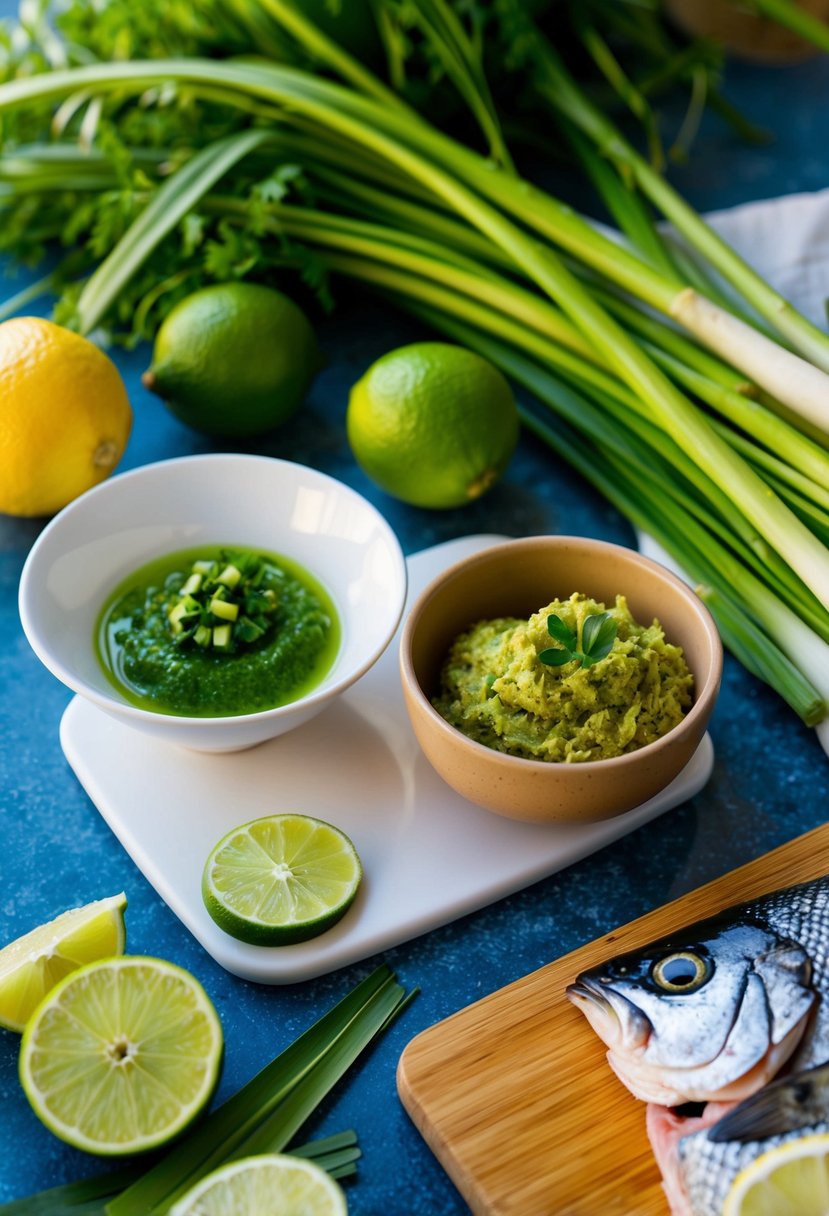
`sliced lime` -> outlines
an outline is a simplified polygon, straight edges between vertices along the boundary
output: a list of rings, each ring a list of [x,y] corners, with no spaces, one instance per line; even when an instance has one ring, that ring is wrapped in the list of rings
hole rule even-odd
[[[89,962],[123,953],[125,943],[124,914],[127,903],[125,893],[66,911],[51,921],[33,930],[0,949],[0,1026],[20,1033],[32,1013],[47,992],[68,973]]]
[[[94,962],[71,973],[56,985],[35,1010],[22,1036],[19,1067],[21,1083],[36,1114],[51,1131],[72,1145],[98,1155],[137,1153],[163,1144],[184,1129],[208,1102],[219,1076],[223,1045],[221,1023],[203,988],[188,972],[163,960],[135,955]]]
[[[361,863],[352,842],[339,829],[319,819],[299,814],[281,814],[258,819],[236,828],[220,840],[207,859],[203,875],[202,892],[207,911],[223,930],[241,940],[258,945],[284,945],[312,938],[338,922],[354,899],[362,877]]]
[[[309,1161],[283,1154],[264,1154],[232,1162],[214,1171],[199,1182],[170,1209],[169,1216],[264,1216],[271,1213],[281,1216],[347,1216],[347,1206],[342,1190],[321,1167]]]

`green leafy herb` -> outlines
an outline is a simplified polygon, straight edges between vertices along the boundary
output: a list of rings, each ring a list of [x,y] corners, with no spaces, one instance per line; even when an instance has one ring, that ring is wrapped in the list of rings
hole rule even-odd
[[[609,612],[590,615],[583,622],[580,649],[577,631],[571,630],[559,616],[552,614],[547,617],[547,628],[551,637],[559,643],[559,647],[545,649],[538,654],[540,661],[551,666],[561,666],[575,660],[582,666],[588,667],[606,657],[610,652],[617,634],[618,622]]]
[[[272,627],[279,604],[278,592],[266,583],[266,564],[253,553],[243,552],[237,553],[223,552],[221,561],[202,560],[194,563],[188,577],[176,593],[167,615],[170,629],[178,644],[231,653],[259,641]]]

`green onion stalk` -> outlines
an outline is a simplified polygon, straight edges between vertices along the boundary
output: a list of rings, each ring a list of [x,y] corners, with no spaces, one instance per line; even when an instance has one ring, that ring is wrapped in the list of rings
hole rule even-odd
[[[810,404],[815,385],[829,385],[824,372],[775,342],[704,294],[706,275],[687,283],[684,263],[660,241],[639,237],[647,256],[619,246],[556,200],[494,163],[437,132],[405,106],[393,105],[321,43],[313,51],[350,83],[348,88],[291,68],[196,60],[99,64],[16,80],[0,87],[0,114],[69,98],[110,99],[122,108],[131,95],[172,85],[250,115],[253,125],[221,138],[183,159],[173,173],[158,151],[144,155],[139,214],[82,286],[77,306],[80,329],[87,333],[105,320],[125,286],[159,245],[195,209],[245,227],[246,200],[217,192],[231,171],[258,161],[293,155],[313,181],[314,195],[331,210],[277,204],[265,209],[264,230],[287,242],[286,259],[299,242],[332,271],[370,284],[490,357],[552,409],[575,398],[586,403],[579,442],[560,439],[575,432],[577,417],[556,418],[557,429],[528,414],[526,424],[569,457],[634,523],[647,528],[707,588],[726,641],[751,670],[769,680],[809,723],[824,715],[829,697],[829,551],[829,454],[814,436],[827,423]],[[47,147],[21,148],[0,172],[0,198],[57,198],[77,175],[91,194],[111,186],[99,154]],[[787,307],[782,327],[787,339],[818,362],[823,337]],[[742,294],[759,312],[770,299],[745,278]],[[472,73],[473,59],[458,40],[456,71]],[[694,340],[649,314],[648,308],[684,323]],[[726,327],[735,344],[726,349],[707,330]],[[286,0],[269,0],[269,11],[276,19]],[[480,122],[494,147],[494,128]],[[289,32],[310,42],[296,24]],[[807,421],[792,426],[791,411]]]
[[[347,89],[294,69],[191,60],[90,66],[11,82],[0,89],[0,111],[84,89],[97,92],[115,89],[143,89],[169,80],[228,90],[230,100],[238,90],[296,115],[377,155],[435,195],[511,257],[518,268],[559,305],[588,339],[597,345],[615,372],[645,401],[653,416],[681,444],[693,447],[697,464],[719,483],[824,604],[829,607],[829,556],[821,543],[713,429],[689,401],[550,248],[498,207],[513,197],[547,197],[426,126]],[[119,259],[117,248],[92,276],[77,305],[84,330],[98,323],[97,296]],[[616,260],[634,259],[580,220],[585,232],[580,241],[592,247],[607,242],[613,249]],[[781,349],[780,358],[794,361],[829,383],[823,373]],[[173,176],[167,198],[161,188],[154,203],[169,205],[177,192]],[[576,222],[565,207],[549,204],[546,210],[564,215],[571,230]],[[695,312],[707,314],[718,307],[700,298]],[[660,287],[676,296],[673,285],[659,278]],[[241,144],[251,132],[227,138]],[[769,341],[755,332],[759,343]],[[656,274],[640,262],[646,273]]]

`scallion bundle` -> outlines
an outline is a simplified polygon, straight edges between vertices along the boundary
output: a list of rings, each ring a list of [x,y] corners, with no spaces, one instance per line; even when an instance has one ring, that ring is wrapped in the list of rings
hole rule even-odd
[[[829,699],[829,340],[746,265],[668,185],[573,78],[557,51],[513,4],[514,39],[523,38],[533,87],[626,235],[620,242],[517,174],[486,74],[483,49],[446,0],[419,0],[414,7],[420,34],[438,58],[486,138],[488,155],[439,131],[396,92],[327,38],[292,0],[269,0],[256,15],[247,0],[234,0],[230,8],[266,58],[270,32],[288,39],[340,82],[300,65],[191,58],[91,64],[43,72],[0,85],[0,118],[68,110],[87,134],[97,120],[103,134],[97,147],[67,140],[28,142],[0,171],[0,186],[17,216],[28,200],[55,236],[66,196],[101,199],[118,190],[135,212],[118,232],[105,234],[97,267],[80,275],[72,298],[74,322],[85,333],[116,319],[125,288],[153,269],[176,233],[189,232],[194,258],[205,227],[219,235],[225,260],[211,247],[212,263],[229,275],[264,248],[270,265],[294,266],[317,285],[330,275],[370,285],[450,337],[483,352],[530,392],[536,404],[525,409],[525,425],[599,487],[637,527],[647,529],[698,582],[732,651],[812,724],[826,716]],[[167,105],[212,107],[226,117],[224,134],[197,147],[107,145],[112,125],[124,132],[137,112]],[[582,30],[585,44],[627,104],[647,120],[649,110],[589,23]],[[188,286],[187,261],[146,291],[146,311]],[[654,208],[685,238],[681,248],[656,227]]]

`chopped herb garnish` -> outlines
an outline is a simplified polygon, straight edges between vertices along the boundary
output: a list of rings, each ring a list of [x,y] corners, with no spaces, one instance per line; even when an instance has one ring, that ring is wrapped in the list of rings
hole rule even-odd
[[[197,560],[193,563],[190,572],[168,610],[167,620],[177,644],[226,653],[233,653],[258,641],[266,635],[273,623],[279,604],[278,596],[272,588],[261,586],[266,567],[261,558],[252,553],[223,553],[218,561]]]
[[[548,634],[561,645],[539,652],[539,661],[551,666],[561,666],[572,661],[578,662],[581,666],[588,667],[606,657],[610,652],[617,634],[618,622],[609,612],[590,615],[583,622],[580,649],[577,631],[571,630],[559,616],[552,614],[547,617]]]

